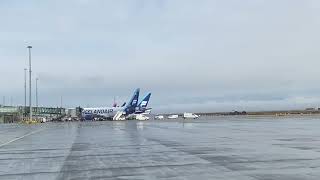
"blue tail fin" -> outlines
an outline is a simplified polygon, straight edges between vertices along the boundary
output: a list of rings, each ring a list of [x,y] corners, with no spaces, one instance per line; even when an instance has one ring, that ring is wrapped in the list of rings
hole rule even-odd
[[[138,89],[140,88],[136,89],[131,99],[126,106],[125,109],[126,114],[131,114],[135,112],[135,108],[137,107],[138,103],[138,101],[140,89]]]
[[[145,97],[139,104],[138,107],[141,108],[146,108],[150,99],[151,95],[151,93],[150,93],[146,96]]]
[[[136,107],[138,103],[138,101],[140,89],[138,89],[140,88],[136,89],[131,99],[127,105],[127,107],[133,106]]]
[[[147,97],[146,95],[143,100],[139,103],[136,113],[139,114],[139,113],[143,113],[147,110],[147,106],[149,102],[151,95],[151,93],[149,93],[148,95],[147,93]]]

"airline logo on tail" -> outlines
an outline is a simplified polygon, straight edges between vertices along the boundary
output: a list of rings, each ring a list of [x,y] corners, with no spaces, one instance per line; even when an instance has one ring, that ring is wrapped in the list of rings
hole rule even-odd
[[[131,104],[133,106],[137,104],[138,100],[133,100]]]
[[[141,107],[143,107],[147,106],[148,102],[149,101],[142,101],[141,103]]]
[[[138,102],[140,90],[139,88],[135,90],[134,94],[128,104],[125,108],[124,110],[127,115],[130,114],[134,113],[136,108],[138,104]]]
[[[149,102],[151,95],[151,93],[149,93],[148,95],[147,93],[147,97],[146,95],[143,100],[139,103],[136,113],[143,113],[147,110],[151,109],[152,108],[147,109],[147,106]]]

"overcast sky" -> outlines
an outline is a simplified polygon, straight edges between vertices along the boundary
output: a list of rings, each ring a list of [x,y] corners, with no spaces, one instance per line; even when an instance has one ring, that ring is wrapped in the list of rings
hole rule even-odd
[[[1,0],[0,5],[0,84],[0,96],[6,96],[6,101],[9,105],[11,96],[14,104],[23,104],[24,69],[28,64],[26,45],[32,45],[33,68],[32,79],[39,78],[39,104],[46,106],[58,106],[62,95],[64,105],[69,107],[80,106],[110,106],[115,95],[120,103],[128,100],[136,87],[141,87],[141,96],[152,91],[151,105],[155,112],[211,111],[258,110],[299,109],[312,106],[316,107],[320,106],[320,1],[316,0],[89,0],[31,0],[27,1],[13,0]]]

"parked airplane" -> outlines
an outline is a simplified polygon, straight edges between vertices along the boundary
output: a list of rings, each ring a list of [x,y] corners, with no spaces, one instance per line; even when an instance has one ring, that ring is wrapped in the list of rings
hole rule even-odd
[[[90,108],[83,108],[82,111],[82,117],[86,120],[92,120],[95,118],[99,118],[99,117],[103,118],[112,119],[117,113],[121,112],[121,115],[127,116],[127,115],[135,113],[138,103],[138,101],[140,89],[136,89],[131,99],[127,105],[123,107],[108,107]]]

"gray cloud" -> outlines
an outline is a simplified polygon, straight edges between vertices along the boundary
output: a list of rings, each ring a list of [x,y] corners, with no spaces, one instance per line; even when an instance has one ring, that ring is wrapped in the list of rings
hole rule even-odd
[[[221,1],[203,0],[199,1],[184,0],[162,1],[158,0],[146,1],[139,0],[131,1],[91,1],[82,0],[64,1],[52,1],[30,2],[4,1],[0,3],[0,20],[2,24],[0,31],[0,60],[1,64],[0,79],[1,84],[0,95],[15,97],[15,102],[22,104],[23,70],[27,64],[27,52],[25,46],[29,43],[33,45],[33,77],[38,77],[42,104],[54,106],[59,103],[60,94],[65,96],[67,106],[84,105],[110,105],[114,96],[124,102],[136,87],[141,87],[144,93],[153,92],[152,105],[156,111],[204,110],[213,111],[230,110],[243,107],[243,109],[301,108],[309,105],[305,99],[312,101],[311,105],[317,105],[320,96],[318,83],[320,79],[318,69],[320,64],[319,57],[320,3],[316,1],[283,0],[279,1],[248,0],[242,1],[233,0]]]

